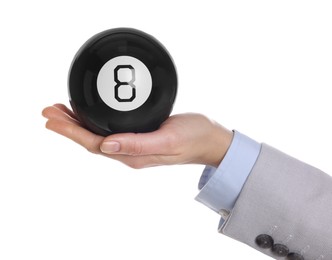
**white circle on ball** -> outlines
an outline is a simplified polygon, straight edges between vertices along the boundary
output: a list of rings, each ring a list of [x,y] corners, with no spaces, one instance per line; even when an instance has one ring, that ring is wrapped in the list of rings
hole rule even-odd
[[[97,89],[100,96],[104,103],[115,110],[124,111],[131,111],[143,105],[151,94],[152,86],[152,78],[148,69],[145,64],[136,58],[129,56],[118,56],[107,61],[100,70],[97,77]]]

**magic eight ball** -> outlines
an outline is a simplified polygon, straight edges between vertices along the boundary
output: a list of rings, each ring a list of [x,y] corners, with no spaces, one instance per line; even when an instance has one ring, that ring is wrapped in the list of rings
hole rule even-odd
[[[170,116],[177,92],[177,75],[175,66],[169,53],[161,43],[149,34],[130,28],[117,28],[102,32],[90,38],[78,51],[74,58],[69,71],[68,84],[70,103],[74,112],[82,124],[94,133],[105,136],[115,133],[128,132],[149,132],[155,130]]]

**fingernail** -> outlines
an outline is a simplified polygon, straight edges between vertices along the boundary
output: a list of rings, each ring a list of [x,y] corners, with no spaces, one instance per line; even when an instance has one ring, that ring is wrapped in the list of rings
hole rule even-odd
[[[113,141],[107,141],[103,143],[102,143],[100,147],[101,151],[105,153],[114,153],[120,151],[120,143]]]

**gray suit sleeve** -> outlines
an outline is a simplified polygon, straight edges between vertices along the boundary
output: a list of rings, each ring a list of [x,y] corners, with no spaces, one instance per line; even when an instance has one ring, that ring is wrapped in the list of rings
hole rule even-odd
[[[226,221],[219,228],[219,232],[244,243],[276,259],[297,259],[328,260],[332,259],[332,178],[324,172],[297,160],[263,143],[260,154],[244,186],[233,210]]]

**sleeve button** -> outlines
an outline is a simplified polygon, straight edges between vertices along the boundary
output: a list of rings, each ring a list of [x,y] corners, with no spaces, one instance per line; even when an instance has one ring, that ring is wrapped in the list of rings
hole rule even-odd
[[[281,257],[284,257],[288,255],[289,251],[288,247],[282,244],[274,244],[272,247],[272,251],[274,255]]]
[[[258,236],[257,236],[255,241],[257,245],[261,248],[265,249],[270,248],[273,246],[274,242],[273,238],[270,236],[266,234],[262,234]]]

